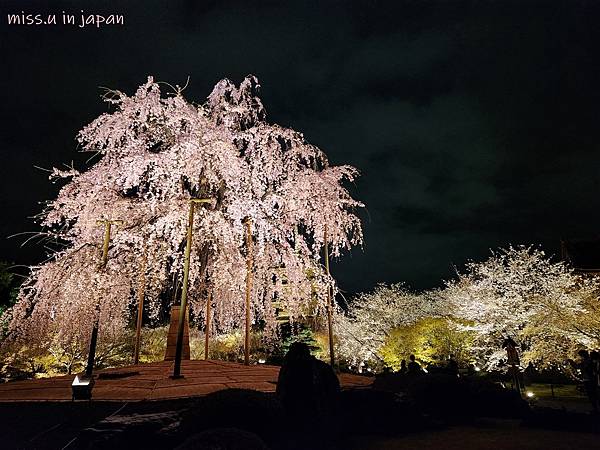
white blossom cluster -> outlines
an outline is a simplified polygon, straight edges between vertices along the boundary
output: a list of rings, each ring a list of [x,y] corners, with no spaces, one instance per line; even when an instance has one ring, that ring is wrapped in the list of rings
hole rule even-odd
[[[594,277],[580,277],[563,261],[554,262],[540,250],[530,246],[512,246],[492,254],[487,260],[479,263],[468,263],[465,272],[459,275],[458,279],[448,283],[443,292],[455,316],[472,321],[477,335],[476,350],[483,356],[487,367],[495,367],[501,358],[506,360],[506,353],[501,346],[504,339],[509,337],[516,341],[520,347],[524,364],[530,361],[542,364],[563,361],[569,348],[583,347],[592,348],[600,343],[600,328],[592,323],[598,320],[598,296],[600,292],[600,280]]]
[[[293,318],[308,313],[320,313],[325,309],[327,288],[335,286],[320,263],[326,230],[332,255],[339,256],[341,251],[362,244],[362,226],[354,211],[364,205],[352,198],[341,183],[354,180],[358,171],[350,166],[330,167],[323,151],[305,141],[301,133],[265,122],[265,111],[257,94],[259,86],[257,78],[249,75],[238,88],[225,78],[217,84],[205,103],[197,107],[184,99],[180,90],[172,96],[162,96],[159,86],[151,77],[131,96],[113,90],[104,97],[116,110],[102,115],[81,130],[77,138],[84,151],[95,152],[100,159],[85,172],[54,170],[51,177],[70,179],[45,209],[41,224],[48,238],[65,245],[44,264],[32,268],[30,279],[23,285],[18,302],[10,313],[9,335],[26,340],[42,340],[52,332],[64,335],[64,340],[86,339],[94,319],[100,318],[101,337],[120,332],[127,324],[145,257],[146,301],[152,318],[158,316],[162,297],[175,278],[181,280],[190,198],[211,198],[211,203],[196,206],[189,288],[191,313],[200,318],[210,295],[215,306],[212,316],[215,331],[226,331],[243,323],[247,267],[246,220],[250,220],[253,245],[253,280],[251,298],[253,322],[263,321],[271,331],[275,325],[274,299],[285,307]],[[98,219],[123,220],[123,224],[113,226],[107,266],[99,268],[104,231]]]
[[[509,337],[518,343],[522,365],[532,362],[538,366],[561,366],[568,357],[574,357],[577,349],[585,348],[592,349],[600,347],[600,278],[578,275],[564,262],[554,262],[541,251],[531,246],[512,246],[494,252],[486,261],[467,263],[464,271],[442,289],[420,293],[411,292],[400,284],[390,286],[380,285],[371,293],[360,294],[349,306],[348,314],[336,314],[336,330],[339,338],[338,351],[351,368],[367,364],[377,365],[380,351],[392,329],[413,324],[424,318],[448,318],[460,329],[473,331],[474,340],[471,352],[480,365],[489,369],[497,367],[501,359],[506,360],[506,351],[502,348],[503,340]]]
[[[395,284],[388,286],[380,283],[371,293],[363,293],[353,300],[346,315],[339,310],[335,317],[336,321],[336,333],[339,341],[338,348],[340,353],[350,367],[357,368],[368,362],[376,364],[379,358],[378,353],[389,334],[394,328],[411,325],[423,318],[430,317],[441,317],[447,312],[447,308],[440,297],[433,292],[427,293],[413,293],[402,284]]]

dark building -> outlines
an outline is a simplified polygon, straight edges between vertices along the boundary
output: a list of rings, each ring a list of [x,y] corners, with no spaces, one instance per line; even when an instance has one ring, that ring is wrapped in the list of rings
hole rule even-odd
[[[561,240],[561,252],[562,260],[570,264],[574,269],[576,273],[583,275],[595,275],[600,276],[600,238],[590,240]]]

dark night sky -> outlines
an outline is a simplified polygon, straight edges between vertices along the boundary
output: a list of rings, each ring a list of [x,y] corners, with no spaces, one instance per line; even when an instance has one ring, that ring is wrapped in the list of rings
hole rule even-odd
[[[1,91],[0,166],[0,258],[26,265],[39,261],[45,252],[40,246],[19,247],[20,239],[5,239],[9,234],[37,229],[29,217],[41,210],[39,202],[53,197],[58,190],[36,166],[49,167],[73,160],[80,169],[88,155],[78,154],[74,138],[78,130],[108,108],[101,102],[99,85],[131,92],[151,74],[158,80],[182,85],[191,77],[185,97],[201,103],[219,79],[227,77],[238,83],[250,72],[259,77],[269,121],[294,128],[325,151],[333,164],[353,164],[363,173],[352,193],[366,203],[364,251],[356,249],[333,267],[342,289],[352,292],[371,289],[375,283],[405,281],[416,289],[433,287],[452,275],[451,265],[484,258],[492,248],[513,243],[538,243],[550,253],[558,253],[559,238],[591,238],[599,236],[600,134],[597,111],[600,98],[600,9],[597,1],[401,1],[327,2],[123,1],[2,1],[0,12]],[[124,14],[125,25],[116,27],[7,26],[7,13],[78,13],[84,4],[86,14]]]

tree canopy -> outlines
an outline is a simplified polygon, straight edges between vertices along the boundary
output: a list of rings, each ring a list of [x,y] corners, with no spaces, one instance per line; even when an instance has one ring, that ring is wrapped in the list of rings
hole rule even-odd
[[[458,279],[448,283],[444,293],[455,315],[475,322],[474,329],[477,333],[476,349],[485,360],[487,366],[492,367],[501,359],[506,359],[506,354],[500,345],[506,337],[511,337],[519,344],[523,354],[523,362],[532,361],[542,365],[563,362],[572,350],[578,348],[593,348],[600,342],[598,309],[600,289],[600,280],[596,277],[581,277],[563,261],[552,261],[543,251],[530,246],[511,247],[494,252],[486,261],[467,263],[465,272],[459,275]]]
[[[206,299],[211,296],[215,305],[213,326],[223,332],[239,325],[243,318],[247,252],[244,222],[250,220],[253,245],[252,319],[272,330],[275,325],[274,299],[283,304],[292,318],[306,313],[308,304],[314,314],[325,308],[327,288],[335,285],[319,263],[326,233],[332,255],[339,256],[343,250],[362,244],[361,222],[354,211],[363,206],[342,186],[344,181],[353,181],[358,173],[352,166],[331,167],[324,152],[307,142],[302,133],[266,122],[266,113],[258,94],[259,82],[250,75],[237,87],[227,79],[219,81],[205,103],[198,105],[186,101],[179,86],[168,96],[151,77],[131,97],[119,91],[107,91],[103,99],[115,109],[98,117],[80,131],[77,138],[84,152],[93,152],[98,160],[85,171],[53,169],[51,179],[67,179],[56,199],[49,202],[40,218],[45,239],[60,246],[45,263],[33,268],[10,315],[9,332],[13,338],[38,339],[56,333],[66,344],[74,339],[86,341],[92,321],[99,317],[102,334],[119,333],[127,324],[142,265],[141,260],[145,254],[146,301],[152,318],[165,308],[165,293],[181,276],[190,198],[209,198],[212,202],[196,208],[189,288],[191,314],[202,316]],[[104,229],[96,223],[100,219],[123,220],[123,224],[114,227],[106,266],[100,271],[99,265]]]
[[[402,285],[380,285],[372,292],[359,295],[349,306],[348,314],[337,315],[340,354],[351,367],[358,367],[367,363],[373,366],[390,365],[395,368],[412,352],[420,355],[423,362],[432,362],[432,357],[453,354],[463,361],[472,360],[489,369],[495,368],[507,355],[501,344],[508,336],[518,342],[522,363],[534,362],[537,366],[562,367],[568,357],[573,357],[578,349],[592,349],[600,346],[600,278],[579,275],[563,261],[554,261],[534,246],[511,246],[493,252],[489,258],[480,262],[469,262],[464,269],[455,279],[448,281],[443,289],[419,293],[412,292]]]

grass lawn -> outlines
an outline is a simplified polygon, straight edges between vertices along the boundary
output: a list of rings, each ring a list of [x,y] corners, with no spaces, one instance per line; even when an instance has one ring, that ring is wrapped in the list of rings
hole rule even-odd
[[[591,413],[592,407],[587,397],[584,393],[577,389],[578,386],[573,384],[563,385],[559,385],[541,384],[539,383],[526,386],[525,392],[530,391],[534,394],[534,398],[528,399],[533,407],[545,407],[557,409],[562,409],[573,412],[584,413]],[[552,394],[552,389],[554,392],[554,397]]]
[[[568,385],[534,384],[528,385],[525,390],[533,392],[537,398],[551,398],[553,397],[558,398],[581,399],[586,399],[585,395],[577,389],[577,385],[572,384]],[[555,394],[553,396],[552,390]]]

